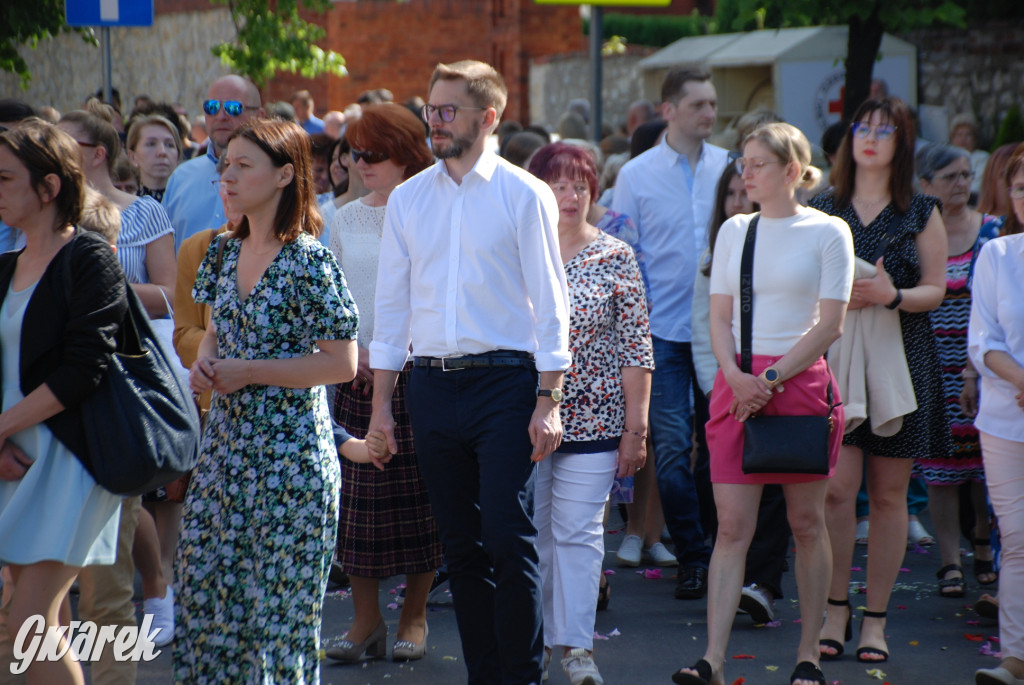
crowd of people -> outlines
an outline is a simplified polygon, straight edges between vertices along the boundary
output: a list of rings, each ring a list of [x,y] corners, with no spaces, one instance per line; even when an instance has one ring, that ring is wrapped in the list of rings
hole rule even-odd
[[[1024,146],[1007,145],[986,156],[969,115],[952,118],[948,142],[923,143],[907,103],[879,91],[817,144],[764,109],[740,117],[716,146],[717,90],[708,72],[674,68],[664,77],[660,104],[634,102],[621,130],[587,142],[588,102],[573,101],[552,132],[502,119],[508,94],[500,73],[480,61],[437,65],[424,99],[398,104],[387,89],[370,90],[351,106],[319,117],[308,90],[271,104],[242,76],[225,76],[210,84],[199,119],[140,95],[129,114],[95,97],[66,114],[0,99],[0,336],[3,388],[0,422],[1,683],[20,628],[37,614],[52,628],[69,623],[71,586],[78,579],[78,616],[101,625],[134,626],[133,581],[138,570],[157,645],[173,643],[174,683],[319,683],[320,655],[347,665],[388,655],[388,628],[381,611],[380,580],[406,576],[392,659],[411,662],[427,656],[429,600],[448,581],[470,684],[540,683],[557,659],[572,685],[602,685],[593,645],[595,614],[610,602],[603,536],[610,502],[621,503],[628,528],[614,557],[620,565],[678,567],[674,598],[709,602],[705,652],[670,678],[690,685],[724,685],[730,627],[739,609],[761,624],[773,619],[792,538],[801,621],[792,685],[827,684],[821,662],[842,658],[853,635],[849,568],[861,537],[868,550],[866,598],[854,658],[869,665],[900,658],[886,643],[887,610],[908,540],[925,541],[907,494],[923,482],[940,555],[935,592],[956,599],[969,593],[959,542],[971,541],[975,582],[1001,588],[978,603],[999,617],[1002,663],[975,675],[978,685],[1024,684],[1024,524],[1019,486],[1024,453],[1024,299],[1017,295],[1024,273]],[[178,359],[203,415],[201,458],[193,473],[140,497],[120,498],[99,487],[86,467],[82,413],[115,351],[130,289],[139,298],[162,345]],[[344,636],[320,635],[322,605],[329,582],[350,584],[355,618]],[[27,683],[84,683],[81,665],[66,656],[30,663]],[[91,670],[94,683],[134,683],[136,664],[101,658]],[[773,420],[813,421],[820,430],[790,432],[786,453],[764,449]]]

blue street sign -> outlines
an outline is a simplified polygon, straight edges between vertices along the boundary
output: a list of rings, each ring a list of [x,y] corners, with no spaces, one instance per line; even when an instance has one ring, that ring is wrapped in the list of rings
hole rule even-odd
[[[154,18],[153,0],[65,0],[66,23],[71,26],[152,26]]]

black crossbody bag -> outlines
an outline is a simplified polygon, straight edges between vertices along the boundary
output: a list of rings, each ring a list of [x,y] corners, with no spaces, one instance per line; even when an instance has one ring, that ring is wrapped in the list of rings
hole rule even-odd
[[[752,416],[744,422],[744,445],[741,468],[745,474],[779,473],[792,474],[827,475],[829,471],[829,444],[834,425],[832,413],[836,406],[831,379],[827,389],[828,413],[823,415],[789,416]],[[752,374],[753,267],[756,232],[759,215],[754,215],[748,227],[741,259],[740,294],[741,371]]]

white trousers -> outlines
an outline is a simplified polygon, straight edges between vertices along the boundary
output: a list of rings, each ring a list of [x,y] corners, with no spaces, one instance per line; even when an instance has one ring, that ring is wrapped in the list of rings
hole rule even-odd
[[[597,598],[604,554],[603,531],[603,513],[617,467],[617,450],[599,453],[577,454],[556,452],[538,464],[536,473],[534,522],[538,530],[537,545],[539,555],[543,598],[544,646],[581,647],[592,651]]]
[[[980,436],[986,480],[993,507],[998,518],[1002,546],[999,585],[999,618],[1000,646],[1003,658],[1012,657],[1024,660],[1024,442],[1012,441],[981,432]]]

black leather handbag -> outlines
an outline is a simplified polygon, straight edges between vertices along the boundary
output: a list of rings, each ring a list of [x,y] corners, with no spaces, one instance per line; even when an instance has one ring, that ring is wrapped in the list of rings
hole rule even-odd
[[[87,452],[79,458],[98,484],[113,493],[128,496],[140,495],[168,484],[191,470],[198,463],[200,435],[198,413],[189,389],[176,373],[150,325],[149,318],[141,302],[126,281],[127,311],[116,337],[116,347],[107,370],[93,394],[84,400],[81,407]]]
[[[774,416],[752,416],[744,422],[744,447],[742,459],[742,469],[745,474],[779,473],[792,474],[827,475],[829,471],[829,457],[830,437],[835,425],[831,414],[836,406],[831,380],[827,388],[828,412],[824,415]],[[757,225],[759,216],[755,215],[748,227],[741,259],[741,275],[740,282],[741,304],[740,308],[741,370],[752,374],[753,261]]]

